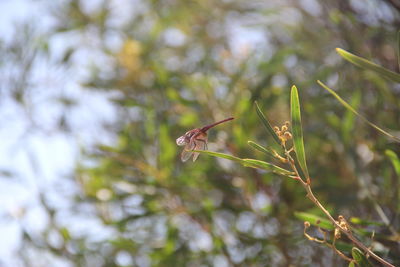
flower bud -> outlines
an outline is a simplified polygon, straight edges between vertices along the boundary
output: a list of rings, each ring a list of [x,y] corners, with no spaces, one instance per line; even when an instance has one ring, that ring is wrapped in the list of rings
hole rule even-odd
[[[290,132],[285,132],[284,135],[285,139],[288,140],[292,139],[292,136]]]
[[[335,239],[340,239],[341,235],[341,233],[339,229],[337,228],[335,228],[334,235]]]

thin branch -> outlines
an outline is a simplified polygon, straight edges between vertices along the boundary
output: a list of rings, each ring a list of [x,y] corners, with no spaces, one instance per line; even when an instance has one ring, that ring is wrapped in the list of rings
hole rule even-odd
[[[294,172],[298,175],[299,179],[298,179],[307,192],[307,197],[319,208],[320,208],[336,228],[346,235],[353,243],[364,251],[368,255],[369,255],[379,262],[386,266],[391,267],[395,267],[395,266],[386,261],[377,255],[354,236],[350,229],[346,226],[341,225],[338,221],[335,220],[329,212],[319,201],[314,195],[311,188],[310,184],[303,180],[302,180],[294,163],[293,159],[290,155],[291,150],[287,150],[286,146],[284,145],[285,150],[285,154],[288,160],[288,162]]]
[[[337,228],[349,238],[354,244],[360,248],[367,254],[374,258],[376,260],[383,264],[383,265],[391,267],[395,267],[395,266],[386,261],[377,255],[366,246],[354,236],[350,229],[347,229],[341,226],[331,215],[318,200],[314,195],[312,191],[310,186],[309,185],[303,186],[307,192],[307,197],[322,210],[329,219],[334,225]]]

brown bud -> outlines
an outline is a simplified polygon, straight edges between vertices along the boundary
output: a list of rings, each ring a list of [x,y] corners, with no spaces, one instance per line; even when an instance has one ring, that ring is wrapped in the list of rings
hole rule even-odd
[[[285,123],[284,123],[286,127],[289,127],[290,126],[290,122],[289,121],[285,121]]]
[[[340,239],[341,235],[341,233],[339,229],[337,228],[335,228],[334,235],[335,239]]]
[[[339,221],[338,223],[342,229],[343,229],[347,231],[349,231],[349,227],[347,222],[345,218],[341,215],[338,216]]]
[[[305,220],[304,225],[305,228],[309,228],[310,226],[310,222],[306,221]]]
[[[276,133],[279,131],[279,127],[278,126],[274,126],[273,129]]]
[[[284,135],[285,139],[288,140],[292,139],[292,136],[290,132],[285,132]]]
[[[285,132],[286,130],[287,132],[288,127],[284,125],[281,127],[281,131]]]

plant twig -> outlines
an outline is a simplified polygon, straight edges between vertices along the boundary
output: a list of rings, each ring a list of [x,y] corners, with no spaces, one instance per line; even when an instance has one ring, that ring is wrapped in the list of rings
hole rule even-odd
[[[307,192],[307,196],[318,208],[322,210],[335,227],[343,233],[358,247],[362,249],[365,253],[373,258],[385,266],[391,267],[395,267],[395,266],[386,261],[377,255],[354,236],[352,232],[348,226],[347,223],[344,225],[335,220],[329,212],[319,201],[315,196],[312,191],[310,183],[301,179],[301,178],[295,165],[293,159],[290,154],[291,150],[288,150],[284,144],[285,154],[288,160],[288,162],[294,172],[295,172],[299,179],[298,179]],[[341,216],[338,216],[343,220],[345,219]]]

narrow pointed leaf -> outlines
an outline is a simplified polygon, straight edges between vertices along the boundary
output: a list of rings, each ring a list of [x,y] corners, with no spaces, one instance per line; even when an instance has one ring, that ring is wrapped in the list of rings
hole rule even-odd
[[[193,150],[193,152],[196,152],[210,155],[216,157],[227,159],[233,161],[235,161],[241,163],[244,161],[242,159],[228,154],[217,152],[202,150]]]
[[[249,167],[261,169],[274,172],[275,173],[287,176],[291,175],[295,175],[295,173],[282,168],[270,163],[264,161],[252,159],[243,159],[243,165],[247,167]]]
[[[226,159],[241,163],[243,166],[248,167],[259,169],[261,169],[283,175],[287,176],[292,175],[294,175],[294,173],[282,168],[272,164],[263,161],[252,159],[243,159],[227,154],[217,152],[201,150],[194,150],[194,152],[197,152],[210,155],[212,156]]]
[[[255,102],[256,110],[257,114],[265,127],[267,130],[272,136],[278,145],[281,145],[281,142],[279,138],[268,121],[267,119],[262,112],[258,105],[256,101]]]
[[[398,142],[400,142],[400,138],[398,138],[390,134],[379,127],[368,120],[354,109],[344,100],[335,92],[326,85],[320,81],[318,79],[317,83],[330,93],[346,108],[355,114],[359,117],[365,122],[383,134],[397,141]]]
[[[301,121],[300,106],[298,92],[296,86],[292,86],[291,93],[291,113],[292,127],[293,143],[298,162],[303,172],[307,179],[309,179],[308,169],[307,169],[305,153],[303,138],[302,127]]]
[[[335,246],[339,251],[343,252],[350,253],[352,248],[352,247],[353,246],[348,243],[342,242],[340,241],[336,241],[335,244]]]
[[[256,143],[252,141],[248,141],[248,144],[253,148],[257,150],[273,157],[275,157],[275,155],[273,151]]]
[[[354,123],[357,117],[354,113],[349,110],[346,110],[346,112],[343,117],[342,120],[342,125],[341,130],[343,138],[343,140],[345,144],[349,144],[351,141],[352,137],[354,133],[354,129],[355,123]],[[362,95],[360,90],[357,90],[353,95],[349,103],[356,110],[357,110],[361,102],[361,97]]]
[[[393,166],[398,177],[400,177],[400,161],[398,157],[395,152],[394,152],[390,150],[386,150],[385,153],[385,154],[390,160]]]
[[[397,34],[397,48],[398,50],[397,49],[398,60],[399,70],[400,68],[400,29]]]
[[[302,212],[295,212],[294,214],[296,218],[297,218],[303,221],[307,221],[311,223],[310,224],[315,226],[320,227],[327,230],[332,230],[335,228],[329,220],[310,213]]]
[[[389,70],[378,65],[361,57],[355,55],[340,48],[336,48],[337,53],[341,56],[346,60],[355,65],[364,69],[370,70],[375,72],[395,82],[399,82],[400,84],[400,74],[397,73]]]
[[[292,158],[294,159],[294,163],[297,171],[300,177],[303,181],[306,181],[307,179],[307,177],[303,171],[301,165],[300,167],[299,162],[297,158],[296,154],[292,154]]]
[[[354,247],[352,249],[352,255],[353,259],[357,262],[358,266],[363,267],[373,267],[373,266],[368,260],[366,257],[358,248]]]
[[[370,220],[366,220],[358,217],[351,217],[349,221],[353,224],[359,225],[362,226],[378,226],[382,227],[386,225],[382,222],[374,221]]]

